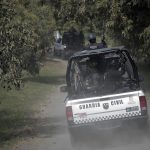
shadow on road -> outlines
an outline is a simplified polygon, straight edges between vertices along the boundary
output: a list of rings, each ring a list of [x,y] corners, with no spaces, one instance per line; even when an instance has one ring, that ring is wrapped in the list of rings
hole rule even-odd
[[[0,112],[0,123],[1,121],[0,128],[2,128],[3,128],[3,130],[1,129],[0,136],[0,143],[2,143],[15,138],[18,137],[24,137],[22,138],[31,137],[39,137],[44,138],[51,137],[55,134],[62,133],[60,132],[65,132],[65,126],[59,124],[65,119],[55,117],[53,118],[32,118],[26,117],[28,118],[17,117],[19,118],[14,117],[14,120],[13,118],[10,114],[14,115],[15,116],[15,113],[13,112],[9,112],[8,110],[4,110]]]
[[[41,83],[45,84],[49,84],[58,85],[63,84],[65,81],[65,76],[38,76],[31,78],[32,77],[26,78],[24,78],[23,81],[26,82],[28,81]]]
[[[36,137],[45,138],[49,138],[53,136],[54,134],[57,135],[55,134],[60,134],[66,132],[66,129],[65,124],[60,123],[63,121],[62,118],[47,118],[39,120],[39,124],[38,121],[36,125],[35,124],[34,132],[36,133]]]

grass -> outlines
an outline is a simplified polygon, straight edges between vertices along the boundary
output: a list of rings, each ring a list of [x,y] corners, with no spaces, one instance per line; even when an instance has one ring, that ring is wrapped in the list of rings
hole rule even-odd
[[[24,77],[24,86],[21,90],[17,91],[16,90],[6,91],[5,89],[1,88],[0,89],[0,147],[4,142],[7,148],[6,143],[9,144],[9,140],[10,141],[23,136],[27,136],[28,133],[30,133],[30,128],[36,121],[33,116],[40,111],[40,107],[42,102],[48,100],[48,95],[50,95],[55,89],[57,84],[58,85],[64,83],[65,68],[63,64],[58,61],[54,60],[49,60],[45,62],[43,62],[43,66],[40,72],[40,75],[35,77],[28,76]]]

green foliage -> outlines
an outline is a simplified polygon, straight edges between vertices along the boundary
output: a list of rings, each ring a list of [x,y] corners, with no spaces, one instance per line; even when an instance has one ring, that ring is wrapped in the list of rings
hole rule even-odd
[[[0,30],[0,37],[1,35],[0,44],[0,67],[1,73],[0,77],[1,81],[2,84],[6,82],[11,84],[14,80],[14,83],[13,83],[16,87],[19,83],[18,78],[20,78],[21,74],[21,70],[19,69],[21,65],[21,60],[15,55],[19,55],[16,53],[16,49],[19,48],[21,43],[24,45],[24,43],[22,43],[22,39],[23,40],[21,36],[22,33],[20,32],[22,29],[22,27],[16,25],[20,23],[19,22],[15,22],[14,24],[14,17],[16,14],[16,10],[15,12],[16,6],[16,2],[15,0],[10,3],[8,2],[10,1],[5,1],[1,0],[0,17],[0,23],[1,21]]]
[[[53,14],[51,8],[51,7],[44,5],[46,6],[42,6],[37,9],[39,10],[35,9],[33,10],[36,15],[38,16],[38,24],[37,22],[36,27],[38,34],[39,36],[40,34],[40,44],[41,48],[43,48],[47,46],[50,46],[51,43],[49,42],[53,40],[53,32],[55,28],[55,20],[53,18]]]
[[[0,0],[0,37],[0,80],[1,84],[13,85],[19,88],[21,80],[22,72],[24,69],[34,75],[39,72],[39,67],[38,62],[43,55],[45,55],[45,49],[51,46],[51,44],[53,41],[53,31],[57,29],[62,31],[70,29],[73,25],[76,29],[84,31],[84,33],[91,32],[95,32],[102,36],[105,34],[111,42],[115,43],[119,43],[123,44],[131,49],[132,54],[136,56],[142,56],[146,57],[150,55],[150,44],[149,40],[150,34],[150,9],[149,5],[148,0],[79,0],[50,0],[11,0],[13,1],[5,0]]]
[[[55,16],[58,26],[60,26],[64,25],[65,27],[68,25],[73,26],[79,26],[77,27],[81,29],[86,31],[85,32],[89,31],[93,31],[100,30],[104,27],[104,22],[106,21],[107,15],[106,7],[109,6],[109,1],[105,0],[97,1],[99,0],[92,0],[94,1],[86,0],[77,1],[73,0],[62,0],[64,1],[59,1],[59,8],[55,8]],[[71,25],[70,24],[73,22],[73,24]],[[69,29],[69,26],[68,27]]]
[[[121,0],[113,0],[111,5],[113,6],[110,11],[110,15],[106,25],[107,25],[107,29],[109,34],[110,35],[119,41],[121,41],[123,44],[132,49],[132,51],[133,55],[142,57],[141,56],[141,54],[146,55],[144,54],[148,52],[148,46],[147,49],[145,43],[147,41],[142,38],[145,37],[145,28],[146,30],[150,23],[150,17],[149,19],[150,13],[150,9],[148,6],[148,1],[137,0],[139,1],[131,0],[129,1],[125,0],[119,1]],[[142,50],[146,49],[145,50],[145,51]]]
[[[150,8],[149,6],[150,4],[148,0],[92,0],[83,0],[79,1],[75,0],[63,0],[61,1],[57,1],[57,5],[60,7],[55,8],[55,17],[58,25],[66,28],[70,26],[70,25],[77,26],[81,29],[85,30],[86,31],[91,31],[96,32],[102,35],[105,33],[106,36],[111,38],[118,43],[121,43],[130,48],[133,55],[137,56],[146,55],[149,53],[149,38],[148,40],[149,35],[150,15]]]
[[[34,0],[30,1],[16,0],[8,1],[10,0],[0,0],[0,23],[1,21],[0,28],[0,82],[3,87],[7,87],[9,88],[13,85],[18,88],[20,88],[22,73],[23,69],[27,71],[34,75],[39,72],[39,67],[38,62],[43,54],[44,48],[50,46],[52,39],[52,34],[51,34],[55,24],[52,13],[52,10],[50,6],[41,6],[37,5],[38,1]]]

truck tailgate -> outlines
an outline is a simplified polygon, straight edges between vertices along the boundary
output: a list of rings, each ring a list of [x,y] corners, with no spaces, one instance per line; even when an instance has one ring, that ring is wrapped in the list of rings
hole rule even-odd
[[[139,92],[137,91],[135,92],[125,93],[121,94],[117,94],[99,97],[95,97],[83,99],[73,100],[72,99],[71,103],[73,114],[73,119],[75,124],[80,124],[84,123],[95,122],[99,121],[116,119],[123,118],[129,118],[135,116],[139,116],[141,115],[141,111],[139,97]]]

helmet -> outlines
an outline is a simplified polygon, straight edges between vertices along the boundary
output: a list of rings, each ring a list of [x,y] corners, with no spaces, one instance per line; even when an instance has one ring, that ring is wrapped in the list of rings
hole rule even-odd
[[[89,42],[93,44],[94,43],[96,43],[96,35],[94,33],[90,33],[88,38]]]

